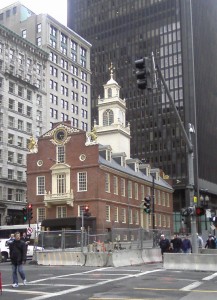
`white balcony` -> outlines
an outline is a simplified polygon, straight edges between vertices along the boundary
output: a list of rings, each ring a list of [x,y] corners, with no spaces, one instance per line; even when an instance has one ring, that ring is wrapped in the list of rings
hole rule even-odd
[[[44,198],[44,202],[46,207],[51,207],[53,205],[64,205],[66,204],[73,207],[74,205],[74,194],[72,189],[70,193],[58,194],[51,194],[50,191],[46,194],[45,194]]]

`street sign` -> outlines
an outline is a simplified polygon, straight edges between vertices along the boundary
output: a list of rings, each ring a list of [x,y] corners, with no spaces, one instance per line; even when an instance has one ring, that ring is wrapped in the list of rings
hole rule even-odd
[[[211,218],[211,209],[206,209],[206,216],[207,218]]]
[[[31,235],[33,231],[33,228],[29,227],[27,230],[27,235]]]

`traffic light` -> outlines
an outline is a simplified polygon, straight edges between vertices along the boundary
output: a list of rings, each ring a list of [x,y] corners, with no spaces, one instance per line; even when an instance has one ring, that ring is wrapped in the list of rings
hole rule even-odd
[[[144,199],[145,203],[144,201],[144,212],[146,212],[148,214],[152,213],[151,212],[151,197],[150,196],[146,196]]]
[[[32,204],[28,204],[28,220],[31,220],[33,217]]]
[[[139,89],[150,89],[152,88],[151,77],[151,62],[150,58],[146,57],[144,57],[140,59],[135,61],[135,66],[137,69],[136,73],[137,85]]]
[[[84,208],[83,213],[84,216],[90,216],[89,210],[89,206],[86,205]]]
[[[23,209],[23,218],[24,224],[27,220],[27,209],[25,206]]]
[[[206,211],[203,207],[197,207],[196,206],[195,211],[196,216],[200,216],[205,215]]]

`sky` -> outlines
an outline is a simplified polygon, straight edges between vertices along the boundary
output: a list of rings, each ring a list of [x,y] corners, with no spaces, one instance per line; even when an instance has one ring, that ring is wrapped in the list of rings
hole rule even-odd
[[[45,13],[49,14],[61,23],[66,26],[67,20],[67,0],[60,0],[62,1],[56,0],[0,0],[0,9],[12,4],[18,1],[20,2],[36,14]]]

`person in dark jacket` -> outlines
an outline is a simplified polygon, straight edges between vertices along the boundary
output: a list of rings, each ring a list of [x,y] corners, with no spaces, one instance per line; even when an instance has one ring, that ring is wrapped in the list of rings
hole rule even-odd
[[[182,252],[182,241],[180,237],[176,234],[175,233],[173,240],[172,238],[171,243],[173,247],[173,251],[174,253],[178,253]]]
[[[184,238],[182,242],[182,251],[185,253],[192,253],[192,245],[188,235],[188,233]]]
[[[26,246],[25,242],[20,239],[20,233],[18,232],[16,232],[14,241],[9,244],[10,257],[12,265],[12,271],[13,285],[11,285],[15,288],[19,286],[18,283],[18,278],[17,271],[18,271],[20,276],[23,281],[23,284],[26,285],[26,278],[25,273],[23,269],[23,264],[25,264],[26,260]]]
[[[214,242],[214,238],[210,233],[209,235],[205,245],[205,248],[211,249],[215,249],[216,247],[215,240]]]
[[[170,243],[168,239],[164,237],[166,236],[163,234],[162,234],[160,238],[160,242],[159,243],[161,250],[162,257],[165,252],[170,252]]]

